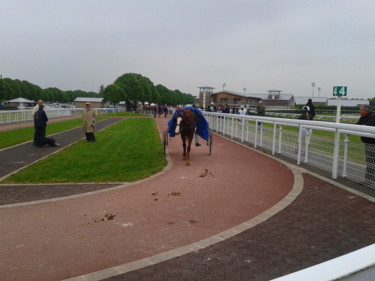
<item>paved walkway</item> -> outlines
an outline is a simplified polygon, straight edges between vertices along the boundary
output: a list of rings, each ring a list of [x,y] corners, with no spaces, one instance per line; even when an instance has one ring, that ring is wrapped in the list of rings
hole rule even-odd
[[[208,156],[208,148],[204,145],[192,149],[191,166],[187,168],[181,160],[181,140],[172,137],[168,146],[169,165],[163,172],[143,181],[105,186],[94,184],[90,185],[99,190],[87,192],[85,185],[70,185],[68,189],[61,185],[35,186],[13,186],[10,193],[0,185],[0,197],[6,194],[8,198],[0,210],[0,272],[3,280],[129,280],[269,280],[347,253],[375,242],[375,203],[336,186],[332,182],[293,165],[278,160],[215,135],[212,155]],[[11,157],[3,158],[4,150],[0,152],[2,170],[18,151],[11,152]],[[159,130],[164,131],[166,127],[166,118],[156,118]],[[11,149],[19,149],[27,145],[32,155],[33,146],[29,143]],[[60,195],[69,197],[47,200]],[[26,202],[41,199],[45,201]],[[76,135],[77,140],[83,136]]]

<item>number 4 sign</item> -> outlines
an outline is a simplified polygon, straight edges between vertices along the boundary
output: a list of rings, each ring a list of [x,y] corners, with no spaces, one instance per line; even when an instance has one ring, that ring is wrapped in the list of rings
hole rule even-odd
[[[339,97],[343,96],[347,96],[347,87],[345,86],[336,86],[334,87],[333,88],[333,96],[337,96]]]

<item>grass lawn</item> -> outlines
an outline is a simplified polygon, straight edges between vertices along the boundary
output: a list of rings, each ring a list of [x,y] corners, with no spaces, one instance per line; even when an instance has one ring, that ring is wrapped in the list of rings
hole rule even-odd
[[[114,113],[107,113],[100,116],[117,117],[143,117],[150,116],[150,115],[138,113],[124,112],[118,112]]]
[[[17,129],[9,131],[0,132],[0,149],[12,146],[32,140],[34,136],[34,127],[32,126],[30,127]],[[47,136],[53,134],[57,133],[77,127],[82,125],[82,121],[81,117],[76,119],[68,120],[55,123],[50,123],[47,125],[46,134]],[[113,116],[120,117],[134,117],[141,116],[139,117],[148,116],[144,114],[123,112],[121,113],[111,113],[98,116],[97,121],[104,119],[103,117],[109,117]]]
[[[29,127],[25,128],[22,128],[9,131],[0,132],[0,149],[16,145],[24,142],[32,140],[34,136],[34,127]],[[74,119],[55,123],[47,124],[46,134],[47,136],[53,134],[80,126],[82,126],[82,119],[78,118],[79,119]]]
[[[122,182],[139,180],[162,170],[166,166],[167,162],[164,156],[161,141],[154,120],[147,118],[140,118],[138,119],[130,119],[124,120],[102,131],[96,133],[97,142],[91,143],[82,140],[58,153],[38,162],[7,178],[1,183],[55,183],[78,182]]]

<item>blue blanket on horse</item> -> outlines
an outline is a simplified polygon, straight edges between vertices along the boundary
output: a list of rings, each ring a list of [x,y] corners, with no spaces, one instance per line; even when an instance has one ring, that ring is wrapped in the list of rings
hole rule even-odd
[[[181,110],[188,109],[189,109],[197,113],[198,117],[197,123],[196,126],[196,133],[201,137],[207,141],[209,136],[209,126],[207,121],[200,110],[196,108],[192,107],[185,107]],[[171,137],[175,137],[175,133],[176,123],[174,122],[176,115],[177,117],[180,111],[176,111],[171,118],[168,123],[168,128],[169,136]]]

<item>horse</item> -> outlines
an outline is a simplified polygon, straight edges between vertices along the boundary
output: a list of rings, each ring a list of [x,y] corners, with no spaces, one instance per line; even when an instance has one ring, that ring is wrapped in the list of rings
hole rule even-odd
[[[183,144],[183,158],[186,166],[190,166],[190,156],[191,144],[194,137],[198,119],[197,113],[189,108],[184,108],[177,111],[175,116],[174,121],[176,125],[175,132],[176,135],[180,134]]]

